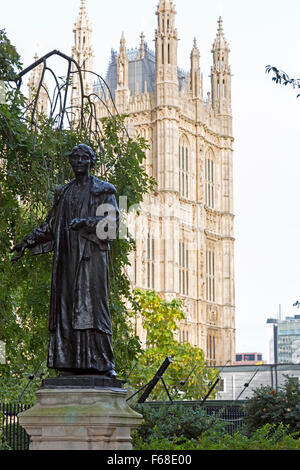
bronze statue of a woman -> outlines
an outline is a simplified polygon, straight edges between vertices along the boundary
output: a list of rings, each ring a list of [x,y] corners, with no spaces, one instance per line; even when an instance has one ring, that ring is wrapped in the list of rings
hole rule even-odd
[[[36,255],[54,251],[53,262],[49,320],[50,339],[47,366],[67,374],[99,374],[113,378],[116,376],[112,346],[112,330],[108,300],[109,289],[108,266],[108,252],[112,238],[112,224],[115,235],[118,229],[119,213],[115,196],[116,191],[113,185],[90,175],[90,169],[95,163],[95,155],[92,149],[84,144],[79,144],[69,153],[69,161],[76,177],[56,192],[54,204],[46,220],[39,228],[35,229],[11,250],[18,252],[11,260],[15,262],[22,257],[26,248]]]

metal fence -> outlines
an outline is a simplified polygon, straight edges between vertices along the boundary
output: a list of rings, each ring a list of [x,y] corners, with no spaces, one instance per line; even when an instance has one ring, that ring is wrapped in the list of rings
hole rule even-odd
[[[218,401],[217,403],[212,401],[212,402],[206,404],[204,407],[208,415],[214,415],[226,424],[226,428],[228,433],[232,435],[236,432],[242,427],[244,423],[245,413],[242,406],[243,404],[241,401],[238,405],[234,405],[230,402],[226,402]]]
[[[18,419],[18,414],[33,406],[29,404],[0,404],[0,413],[2,416],[2,421],[1,426],[3,434],[9,446],[13,450],[28,450],[29,448],[30,439],[27,433],[20,425]],[[243,401],[233,405],[232,402],[224,401],[207,401],[203,407],[208,415],[210,416],[214,415],[226,424],[226,429],[228,433],[232,434],[238,430],[243,424],[245,414],[242,408]],[[175,401],[174,405],[181,405],[195,410],[200,408],[201,401]],[[164,406],[173,406],[168,402],[145,402],[143,406],[157,408]]]
[[[29,448],[30,439],[28,435],[24,429],[20,425],[18,419],[18,414],[24,411],[33,405],[27,404],[0,404],[0,417],[2,418],[1,427],[2,432],[7,443],[12,450],[28,450]]]
[[[243,409],[244,400],[237,403],[233,403],[232,401],[212,400],[207,400],[203,406],[203,410],[205,410],[208,416],[214,416],[224,423],[226,427],[227,432],[232,435],[242,427],[244,423],[244,419],[246,415]],[[196,410],[201,408],[201,401],[177,401],[173,404],[177,406],[179,405]],[[149,406],[157,409],[162,406],[173,406],[169,403],[164,401],[158,401],[152,402],[144,402],[143,405],[147,407]]]

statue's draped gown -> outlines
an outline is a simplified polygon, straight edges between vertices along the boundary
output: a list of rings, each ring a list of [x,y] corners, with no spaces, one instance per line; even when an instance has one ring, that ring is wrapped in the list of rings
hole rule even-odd
[[[108,301],[109,290],[108,261],[109,239],[99,239],[96,233],[97,224],[107,225],[108,217],[96,217],[97,208],[103,204],[110,204],[109,220],[113,219],[117,228],[119,217],[119,213],[115,198],[115,189],[112,185],[91,176],[86,186],[80,187],[74,179],[57,192],[54,205],[46,221],[24,239],[33,253],[38,254],[54,251],[49,319],[50,337],[48,359],[48,367],[63,371],[73,371],[92,373],[101,373],[114,369],[114,360],[112,348],[112,329]],[[68,227],[74,218],[84,218],[89,220],[89,226],[74,231]]]

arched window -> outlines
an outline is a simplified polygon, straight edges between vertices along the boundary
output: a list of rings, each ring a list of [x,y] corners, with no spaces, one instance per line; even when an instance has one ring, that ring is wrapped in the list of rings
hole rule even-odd
[[[133,279],[134,285],[137,285],[137,254],[135,250],[134,254],[133,265]]]
[[[208,207],[213,208],[215,207],[215,170],[214,157],[212,151],[209,151],[206,157],[205,164],[205,179],[206,185],[205,198],[205,202]]]
[[[186,137],[182,137],[180,141],[179,148],[179,192],[181,196],[188,198],[189,196],[189,169],[190,163],[189,146]]]
[[[180,240],[179,245],[179,290],[180,294],[187,295],[189,294],[189,263],[188,248],[188,244],[185,242],[181,242]]]
[[[211,365],[215,365],[216,363],[216,338],[214,332],[210,332],[210,330],[207,336],[207,356],[208,364]]]
[[[153,237],[149,234],[148,233],[147,242],[147,286],[150,290],[155,288],[155,241]]]
[[[210,247],[207,249],[206,256],[206,300],[210,302],[215,302],[216,300],[215,274],[215,254],[214,250]]]

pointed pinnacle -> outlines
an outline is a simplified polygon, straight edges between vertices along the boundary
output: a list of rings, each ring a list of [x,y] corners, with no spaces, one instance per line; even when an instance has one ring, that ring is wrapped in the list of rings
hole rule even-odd
[[[219,27],[218,28],[218,32],[221,33],[223,32],[223,21],[221,17],[221,15],[218,20]]]

